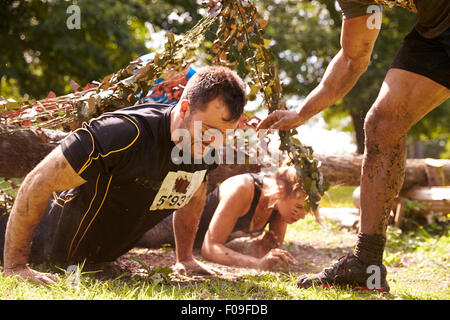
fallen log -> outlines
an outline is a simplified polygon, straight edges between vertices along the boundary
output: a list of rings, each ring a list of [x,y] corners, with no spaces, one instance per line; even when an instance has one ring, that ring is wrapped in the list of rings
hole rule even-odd
[[[325,180],[334,185],[360,186],[361,169],[363,157],[362,155],[324,155],[316,154],[315,158],[321,162],[320,170]],[[450,185],[450,160],[446,159],[407,159],[404,182],[402,189],[408,189],[416,185],[423,186],[436,185],[432,180],[439,179],[439,185]],[[437,172],[430,167],[433,167],[439,171],[439,178],[436,178]]]
[[[8,178],[18,178],[23,177],[47,155],[52,150],[57,146],[62,139],[69,134],[62,131],[43,129],[33,130],[29,129],[16,131],[11,133],[6,131],[6,126],[0,126],[0,176]]]
[[[47,155],[68,133],[60,131],[47,129],[31,130],[24,130],[12,132],[7,132],[5,127],[0,126],[0,177],[17,178],[23,177]],[[320,170],[324,180],[333,185],[359,186],[360,175],[362,160],[362,155],[328,155],[314,154],[315,158],[321,162]],[[450,160],[444,159],[437,159],[432,161],[434,170],[432,174],[427,174],[431,167],[426,163],[431,163],[429,159],[407,159],[405,178],[403,189],[409,189],[413,186],[430,186],[430,180],[437,179],[444,185],[450,185]],[[210,184],[216,184],[234,175],[247,172],[257,172],[262,168],[255,164],[244,164],[240,165],[231,164],[222,165],[210,175]],[[438,169],[439,175],[435,174]]]
[[[438,213],[446,214],[450,213],[450,187],[445,186],[441,187],[432,186],[428,187],[414,187],[410,189],[406,190],[401,193],[401,196],[407,199],[415,201],[419,203],[423,206],[424,211],[432,211]]]
[[[450,160],[446,159],[407,159],[403,186],[401,190],[407,190],[414,186],[446,185],[450,185]],[[363,155],[330,155],[314,154],[314,158],[321,162],[319,169],[323,177],[323,179],[333,185],[359,186],[360,182]],[[257,172],[257,165],[229,165],[224,172],[216,171],[221,176],[216,180],[220,182],[231,176],[245,172]]]
[[[439,213],[445,214],[450,213],[450,186],[431,186],[425,187],[421,186],[417,186],[409,189],[403,190],[399,193],[398,200],[394,204],[394,209],[398,211],[398,206],[405,202],[403,201],[409,200],[418,202],[424,210]],[[360,208],[360,189],[359,187],[354,190],[353,195],[353,201],[356,208]]]
[[[359,210],[356,208],[324,208],[320,207],[319,210],[319,214],[321,218],[329,219],[335,222],[340,226],[344,228],[352,229],[353,228],[357,228],[359,223]]]
[[[395,200],[391,211],[391,215],[393,218],[393,223],[396,227],[401,228],[403,227],[405,219],[414,215],[419,215],[426,219],[427,223],[433,222],[433,214],[446,215],[450,213],[450,186],[415,186],[401,191],[399,195]],[[360,189],[358,186],[353,193],[353,201],[356,208],[360,209]]]

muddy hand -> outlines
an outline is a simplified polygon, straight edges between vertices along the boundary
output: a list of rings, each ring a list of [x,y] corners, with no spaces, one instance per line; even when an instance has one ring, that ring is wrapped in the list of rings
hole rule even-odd
[[[277,110],[269,114],[267,118],[260,122],[256,130],[265,129],[272,129],[287,130],[294,129],[303,124],[305,120],[300,119],[299,115],[296,110]]]
[[[266,232],[262,240],[264,245],[267,249],[268,250],[278,248],[280,247],[282,243],[281,242],[278,237],[274,232],[269,230],[269,231]]]
[[[268,253],[264,256],[264,257],[260,259],[259,268],[264,269],[268,269],[273,267],[277,265],[295,265],[296,261],[294,257],[287,251],[282,249],[273,249]]]
[[[49,273],[42,273],[32,269],[27,266],[18,266],[14,268],[9,268],[5,269],[3,275],[6,277],[12,276],[16,276],[23,280],[26,280],[34,283],[41,284],[56,284],[59,280],[53,275]]]
[[[253,242],[252,255],[256,257],[260,258],[264,256],[272,249],[278,248],[281,246],[281,242],[278,239],[278,238],[273,231],[267,231],[262,239],[259,239]]]

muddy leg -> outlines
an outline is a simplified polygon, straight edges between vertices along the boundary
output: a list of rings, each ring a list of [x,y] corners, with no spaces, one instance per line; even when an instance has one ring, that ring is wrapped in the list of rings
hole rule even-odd
[[[355,254],[360,260],[368,264],[381,264],[386,239],[385,235],[391,207],[403,184],[406,159],[406,136],[409,129],[430,111],[450,97],[450,90],[423,76],[399,69],[391,69],[386,76],[377,99],[367,115],[365,122],[366,146],[364,157],[361,180],[361,222]]]
[[[366,146],[364,158],[361,181],[361,222],[360,231],[369,234],[385,234],[389,213],[394,199],[402,187],[405,169],[406,153],[406,135],[410,128],[429,112],[450,97],[450,90],[423,76],[399,69],[391,69],[387,74],[382,86],[378,97],[368,114],[365,121]]]
[[[406,135],[399,138],[397,143],[389,147],[370,142],[366,140],[367,146],[364,157],[362,170],[361,185],[361,226],[360,231],[369,234],[385,234],[390,213],[394,200],[400,191],[403,184],[405,171],[406,157]]]

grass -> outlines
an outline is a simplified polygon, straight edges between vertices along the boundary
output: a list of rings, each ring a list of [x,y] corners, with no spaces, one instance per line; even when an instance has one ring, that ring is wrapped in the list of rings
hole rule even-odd
[[[100,281],[81,276],[81,284],[77,287],[72,286],[66,277],[61,277],[60,283],[53,285],[36,285],[16,280],[12,278],[3,278],[0,282],[0,300],[6,300],[10,299],[17,300],[141,300],[145,299],[180,300],[251,300],[255,299],[272,300],[314,300],[335,299],[339,300],[352,299],[385,299],[386,297],[381,294],[350,290],[338,289],[316,290],[317,289],[299,290],[295,284],[296,275],[290,274],[284,274],[280,276],[267,274],[259,276],[249,276],[235,281],[220,279],[210,279],[174,285],[166,284],[154,284],[150,282],[139,280],[116,280]]]
[[[236,280],[231,280],[216,278],[178,282],[167,281],[165,275],[167,269],[161,269],[161,275],[154,272],[147,277],[132,278],[124,276],[102,282],[82,270],[77,273],[59,272],[60,283],[53,285],[37,285],[11,278],[0,277],[0,300],[219,300],[351,300],[450,300],[449,279],[449,251],[450,239],[447,228],[448,224],[448,216],[446,222],[442,225],[433,225],[424,227],[405,233],[396,228],[390,226],[387,233],[388,241],[384,257],[384,263],[388,269],[388,281],[391,287],[391,292],[387,294],[338,288],[324,289],[297,289],[295,281],[299,274],[289,272],[275,273],[268,272],[243,276]],[[311,215],[289,226],[285,246],[288,249],[294,248],[294,242],[299,241],[303,243],[322,244],[319,252],[335,257],[345,252],[345,246],[354,245],[353,238],[356,230],[342,230],[330,221],[325,221],[324,226],[319,226]],[[353,189],[340,187],[330,191],[326,201],[334,204],[349,203]],[[42,271],[49,271],[45,266],[40,266]]]
[[[321,200],[321,206],[327,208],[355,208],[353,201],[352,195],[356,187],[348,186],[332,186],[324,195]]]

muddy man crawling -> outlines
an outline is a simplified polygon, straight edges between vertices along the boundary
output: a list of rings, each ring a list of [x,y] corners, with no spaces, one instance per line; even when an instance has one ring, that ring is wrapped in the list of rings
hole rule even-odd
[[[218,165],[204,162],[203,153],[192,152],[192,145],[180,142],[179,133],[185,133],[184,137],[192,138],[194,125],[200,123],[201,133],[213,128],[219,135],[236,128],[246,102],[244,82],[235,73],[226,67],[209,67],[198,72],[189,80],[177,105],[142,104],[103,114],[72,133],[39,164],[29,173],[22,184],[10,215],[0,217],[0,247],[3,252],[4,276],[14,275],[37,282],[52,283],[57,281],[56,276],[39,272],[29,267],[28,262],[37,263],[48,262],[66,265],[85,261],[89,263],[111,262],[131,249],[146,231],[174,212],[174,227],[177,260],[176,269],[180,272],[199,272],[216,274],[214,270],[193,258],[192,250],[196,229],[206,196],[206,178],[208,173]],[[176,150],[188,160],[195,159],[200,161],[187,161],[179,163],[172,155]]]

